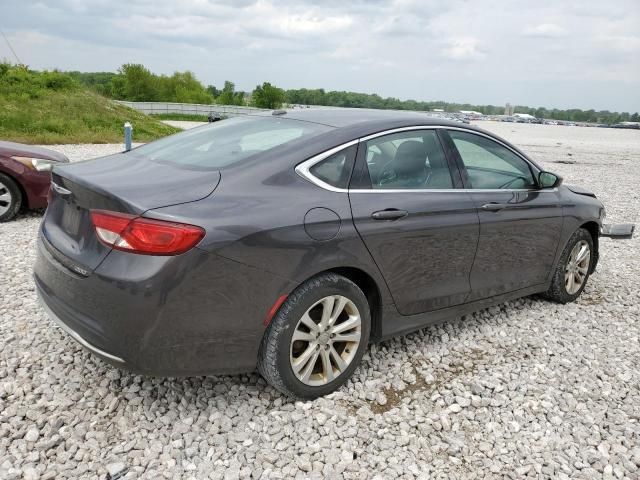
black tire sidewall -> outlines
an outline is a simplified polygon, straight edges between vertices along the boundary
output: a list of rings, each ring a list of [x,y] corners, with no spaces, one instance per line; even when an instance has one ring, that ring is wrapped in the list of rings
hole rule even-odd
[[[0,181],[10,192],[12,196],[12,201],[10,205],[8,210],[4,214],[0,215],[0,223],[8,221],[14,218],[19,211],[22,204],[22,193],[16,182],[10,177],[4,174],[0,173]]]
[[[273,343],[266,342],[267,348],[276,346],[277,350],[271,353],[275,359],[275,366],[279,377],[274,386],[284,392],[299,398],[310,399],[325,395],[334,391],[348,380],[360,363],[368,344],[371,326],[371,319],[369,305],[364,294],[357,285],[344,277],[334,274],[324,274],[311,279],[296,289],[290,296],[271,323],[265,337],[271,335],[278,335]],[[361,317],[361,340],[355,355],[349,366],[335,380],[328,384],[320,386],[310,386],[303,383],[296,377],[291,367],[290,358],[291,339],[300,318],[311,306],[323,298],[331,295],[341,295],[346,297],[356,305]]]

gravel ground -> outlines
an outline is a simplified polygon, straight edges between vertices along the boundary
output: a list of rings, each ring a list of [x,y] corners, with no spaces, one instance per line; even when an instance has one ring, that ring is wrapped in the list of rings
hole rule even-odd
[[[171,126],[181,129],[189,129],[208,124],[206,122],[191,121],[177,120],[164,120],[161,122]]]
[[[640,479],[640,290],[638,286],[640,240],[602,242],[602,262],[578,302],[563,306],[530,297],[372,346],[352,380],[339,392],[312,402],[292,402],[267,386],[258,374],[184,379],[156,379],[133,376],[103,363],[80,348],[49,321],[37,303],[30,274],[40,214],[30,212],[0,228],[0,479],[107,478],[107,474],[128,471],[125,478],[426,478],[441,479],[472,478]],[[606,203],[610,221],[639,221],[640,131],[483,123],[483,127],[496,131],[524,148],[549,169],[565,176],[565,181],[592,188]],[[121,149],[120,145],[58,146],[74,160]]]

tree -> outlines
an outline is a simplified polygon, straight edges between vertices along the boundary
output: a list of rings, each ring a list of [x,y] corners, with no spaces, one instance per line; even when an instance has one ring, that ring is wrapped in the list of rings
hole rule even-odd
[[[124,77],[124,85],[123,92],[126,99],[132,101],[153,101],[157,100],[158,87],[155,76],[141,64],[123,64],[119,71]]]
[[[281,107],[285,99],[285,94],[284,90],[272,85],[268,82],[264,82],[261,87],[259,84],[252,93],[252,105],[259,108],[276,109]]]
[[[213,102],[213,97],[196,78],[194,74],[188,70],[184,72],[175,72],[171,77],[161,76],[158,78],[160,91],[160,97],[166,101],[181,103],[198,103],[209,104]]]
[[[207,92],[211,94],[214,99],[218,97],[220,95],[221,91],[217,89],[214,85],[208,85],[206,88]]]
[[[217,99],[217,103],[224,105],[236,105],[237,101],[235,91],[235,84],[230,81],[225,81],[224,86],[220,94]]]
[[[112,79],[108,89],[106,90],[110,95],[113,98],[121,100],[127,100],[125,92],[125,79],[123,75],[115,75]]]

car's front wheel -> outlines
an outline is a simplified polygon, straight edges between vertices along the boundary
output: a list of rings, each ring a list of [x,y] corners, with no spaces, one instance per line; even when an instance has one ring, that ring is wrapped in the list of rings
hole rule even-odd
[[[22,202],[22,195],[20,189],[13,179],[4,174],[0,173],[0,223],[11,220],[19,212]]]
[[[548,291],[543,295],[549,299],[563,304],[576,300],[584,289],[591,272],[591,267],[594,257],[594,248],[592,236],[586,229],[580,227],[572,236],[565,247],[559,261],[553,276],[551,285]]]
[[[258,362],[258,370],[270,384],[285,394],[304,399],[312,399],[335,391],[350,377],[360,362],[368,343],[371,323],[369,307],[366,297],[357,285],[343,276],[329,273],[319,275],[307,281],[291,293],[269,325],[262,341]]]

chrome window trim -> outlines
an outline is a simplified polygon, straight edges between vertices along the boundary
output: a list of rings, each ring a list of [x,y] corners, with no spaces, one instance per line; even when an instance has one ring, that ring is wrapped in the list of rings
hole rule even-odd
[[[356,139],[332,148],[305,161],[297,165],[295,168],[296,173],[308,181],[326,190],[339,193],[346,193],[350,190],[341,188],[335,187],[319,179],[310,173],[310,169],[317,163],[344,149],[350,147],[359,143],[359,139]]]
[[[435,126],[418,126],[402,127],[372,134],[368,136],[360,138],[359,142],[364,142],[369,140],[375,138],[389,134],[398,133],[405,131],[417,130],[434,129],[456,130],[484,137],[495,142],[509,150],[528,164],[534,171],[538,171],[539,169],[520,153],[518,152],[508,145],[490,135],[474,130],[457,126],[447,126],[441,125]]]
[[[396,133],[401,133],[406,131],[421,130],[427,130],[448,128],[444,126],[434,125],[424,126],[418,126],[400,127],[380,132],[375,133],[361,138],[359,140],[360,143],[365,142],[378,137],[389,135]]]
[[[431,130],[435,129],[456,130],[484,137],[497,143],[510,151],[527,163],[533,171],[539,173],[539,169],[521,154],[501,141],[487,134],[462,127],[439,125],[424,125],[416,126],[400,127],[376,133],[347,142],[310,158],[297,165],[294,169],[299,176],[321,188],[337,193],[378,193],[382,192],[393,193],[447,193],[456,192],[479,193],[502,192],[531,192],[548,193],[557,192],[558,188],[550,189],[427,189],[346,189],[335,187],[319,179],[310,173],[310,169],[317,163],[346,148],[379,137],[401,132],[419,130]]]

